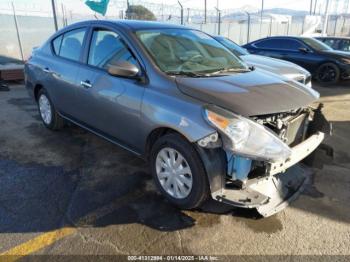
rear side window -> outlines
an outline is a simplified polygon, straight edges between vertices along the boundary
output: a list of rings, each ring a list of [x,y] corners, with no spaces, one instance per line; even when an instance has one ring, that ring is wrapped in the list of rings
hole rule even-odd
[[[80,56],[85,35],[87,29],[83,28],[82,29],[78,29],[70,31],[54,39],[52,43],[55,54],[62,57],[75,61],[79,61]]]
[[[273,49],[278,48],[280,47],[279,40],[275,39],[265,39],[267,40],[263,40],[258,42],[254,44],[256,47],[263,48]]]
[[[129,50],[122,41],[118,34],[114,32],[107,30],[100,29],[93,32],[92,40],[91,41],[89,53],[88,64],[101,68],[106,68],[109,63],[113,61],[127,61],[137,66],[138,65],[136,60]]]
[[[271,49],[276,49],[291,50],[296,51],[300,48],[304,47],[301,43],[295,40],[291,39],[268,39],[259,42],[255,44],[257,47]]]

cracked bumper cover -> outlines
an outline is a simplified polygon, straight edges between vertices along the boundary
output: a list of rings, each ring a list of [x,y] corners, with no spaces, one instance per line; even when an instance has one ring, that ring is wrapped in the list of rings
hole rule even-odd
[[[235,188],[228,188],[225,183],[225,179],[222,175],[221,180],[215,176],[210,180],[211,192],[212,198],[218,201],[227,203],[234,206],[246,208],[255,208],[262,216],[267,217],[272,215],[284,209],[289,203],[297,198],[303,190],[308,182],[312,170],[303,164],[297,164],[307,157],[321,144],[324,139],[325,135],[331,133],[331,126],[324,117],[321,111],[322,105],[315,111],[314,120],[310,123],[309,130],[309,134],[311,133],[306,140],[292,148],[292,154],[287,160],[268,164],[265,176],[258,178],[248,180],[243,189]]]

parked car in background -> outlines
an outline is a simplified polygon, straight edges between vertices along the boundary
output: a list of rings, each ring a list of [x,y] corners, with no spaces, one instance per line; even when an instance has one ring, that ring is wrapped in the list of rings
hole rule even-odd
[[[221,36],[214,36],[214,38],[222,44],[237,56],[239,57],[250,66],[253,66],[264,70],[269,71],[278,75],[282,75],[290,79],[304,84],[310,87],[312,86],[312,79],[311,75],[308,71],[297,65],[293,63],[286,61],[259,55],[255,55],[251,54],[245,49],[237,44],[233,41],[225,37]]]
[[[255,208],[264,216],[269,216],[281,210],[300,193],[308,178],[305,168],[297,163],[316,150],[330,129],[321,112],[321,107],[315,108],[308,106],[320,97],[318,92],[301,84],[258,69],[253,70],[220,43],[201,31],[174,25],[131,20],[115,21],[92,20],[71,25],[57,32],[39,48],[35,50],[25,66],[26,84],[29,93],[36,101],[43,124],[49,129],[56,130],[64,126],[65,121],[70,121],[113,143],[121,146],[148,161],[155,183],[158,188],[171,203],[187,209],[198,207],[210,198],[243,208]]]
[[[250,53],[268,56],[289,61],[299,65],[308,70],[313,76],[317,80],[322,84],[335,84],[341,79],[350,79],[350,54],[343,52],[334,50],[320,41],[313,38],[303,37],[269,37],[249,43],[244,46]]]
[[[332,49],[346,52],[350,52],[350,38],[348,37],[316,37],[316,39],[324,43],[332,48]]]

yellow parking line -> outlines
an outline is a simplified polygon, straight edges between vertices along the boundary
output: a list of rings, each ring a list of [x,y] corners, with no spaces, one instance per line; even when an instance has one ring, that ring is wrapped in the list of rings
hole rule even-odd
[[[17,260],[22,257],[30,254],[44,248],[61,239],[76,232],[78,230],[75,228],[65,227],[60,229],[48,232],[38,236],[26,242],[4,252],[0,254],[0,262],[2,260],[1,257],[6,258],[2,261],[9,261],[8,262]]]
[[[45,233],[34,238],[26,242],[12,248],[0,254],[0,262],[12,262],[46,247],[63,238],[76,232],[77,228],[64,227],[64,228],[59,229]],[[118,199],[118,202],[114,202],[97,209],[78,220],[77,226],[86,224],[90,224],[102,217],[113,212],[113,211],[126,204],[142,196],[143,192],[137,190],[132,192],[132,197],[128,194]]]

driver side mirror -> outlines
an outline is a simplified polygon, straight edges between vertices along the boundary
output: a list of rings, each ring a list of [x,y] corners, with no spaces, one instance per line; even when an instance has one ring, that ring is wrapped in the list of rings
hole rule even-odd
[[[107,66],[107,71],[110,75],[114,76],[125,77],[134,78],[138,76],[140,71],[138,67],[135,65],[127,61],[111,61]]]
[[[303,47],[298,49],[300,50],[299,51],[303,53],[308,53],[311,51],[307,48]]]

